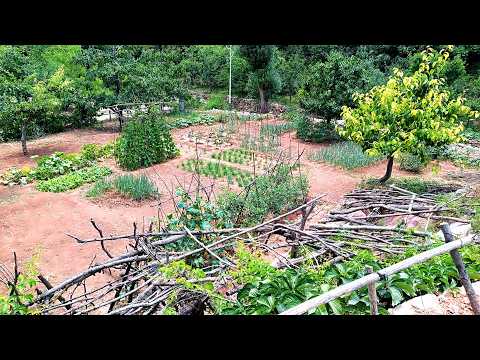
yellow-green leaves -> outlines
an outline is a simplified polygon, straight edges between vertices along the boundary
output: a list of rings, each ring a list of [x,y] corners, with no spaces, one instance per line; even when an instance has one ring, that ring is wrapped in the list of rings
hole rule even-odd
[[[439,75],[446,63],[451,47],[439,52],[430,48],[422,53],[422,62],[417,71],[410,76],[405,76],[401,70],[394,69],[393,74],[385,85],[377,86],[364,94],[357,94],[354,98],[355,106],[351,108],[344,106],[342,114],[345,121],[344,127],[338,131],[343,136],[360,144],[369,155],[392,155],[396,153],[409,153],[419,155],[423,160],[426,156],[425,152],[426,146],[437,146],[459,141],[463,126],[459,121],[466,118],[479,117],[478,113],[464,105],[464,98],[460,97],[451,100],[449,91],[443,87],[445,81]]]

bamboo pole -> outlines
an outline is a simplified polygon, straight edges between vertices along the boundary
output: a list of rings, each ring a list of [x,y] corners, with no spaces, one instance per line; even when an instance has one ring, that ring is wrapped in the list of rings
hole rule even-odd
[[[426,261],[434,257],[451,251],[457,249],[474,242],[474,237],[469,237],[471,238],[462,239],[450,242],[427,251],[421,253],[411,257],[393,265],[343,285],[314,298],[310,299],[303,303],[289,309],[281,313],[280,315],[300,315],[305,313],[312,309],[314,309],[323,304],[325,304],[339,297],[374,283],[386,277],[394,274],[418,264]]]
[[[470,302],[472,308],[475,315],[480,315],[480,304],[478,296],[476,294],[466,270],[465,265],[459,252],[457,249],[454,249],[449,252],[458,271],[460,281],[466,292],[468,298]],[[454,241],[453,236],[449,227],[448,223],[443,223],[439,226],[442,232],[446,243],[450,243]]]
[[[371,315],[378,315],[378,307],[377,302],[378,302],[377,298],[376,287],[375,282],[374,282],[368,285],[368,291],[370,304],[371,310]],[[366,269],[367,274],[371,274],[373,273],[373,269],[371,266],[367,266]]]

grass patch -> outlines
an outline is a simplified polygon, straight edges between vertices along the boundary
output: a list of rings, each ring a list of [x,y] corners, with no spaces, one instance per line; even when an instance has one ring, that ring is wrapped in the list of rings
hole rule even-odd
[[[382,157],[371,157],[364,153],[360,146],[352,142],[348,141],[349,142],[342,142],[333,144],[314,153],[309,157],[311,160],[325,162],[341,167],[348,170],[371,165],[384,158]]]
[[[53,192],[57,193],[77,188],[87,183],[93,182],[113,172],[108,167],[99,167],[95,165],[90,167],[85,168],[60,176],[47,180],[39,181],[36,186],[37,190],[45,192]]]

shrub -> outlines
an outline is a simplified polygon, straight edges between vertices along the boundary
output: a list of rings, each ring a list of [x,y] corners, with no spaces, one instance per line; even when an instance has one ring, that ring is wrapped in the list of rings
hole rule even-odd
[[[297,131],[297,137],[305,141],[310,141],[320,143],[325,141],[336,140],[340,138],[335,130],[335,126],[331,122],[323,121],[315,121],[309,118],[305,115],[298,117],[296,125]]]
[[[277,215],[293,208],[301,203],[305,198],[308,192],[308,181],[306,177],[302,175],[294,175],[290,166],[281,163],[271,174],[258,176],[254,185],[244,194],[239,195],[233,192],[226,191],[218,196],[217,204],[225,213],[228,218],[240,225],[249,225],[260,223],[268,214]]]
[[[361,167],[368,166],[379,161],[382,157],[372,157],[365,154],[360,146],[352,142],[340,142],[321,149],[310,156],[310,160],[327,162],[341,167],[348,170]]]
[[[138,201],[150,198],[155,197],[158,193],[156,186],[150,181],[148,177],[144,175],[136,176],[130,174],[118,176],[113,182],[113,184],[116,190],[123,195],[131,198],[134,200]]]
[[[47,180],[39,181],[36,186],[36,190],[47,192],[63,192],[69,190],[74,189],[86,183],[94,182],[98,179],[110,174],[111,170],[105,167],[99,167],[95,165],[90,167],[89,167],[78,170],[71,173],[60,176]]]
[[[215,109],[219,109],[223,110],[228,108],[228,105],[223,94],[215,94],[210,96],[205,106],[205,109],[208,110]]]
[[[413,154],[405,153],[400,156],[400,164],[399,162],[400,169],[405,170],[411,172],[417,173],[421,171],[425,165],[425,163],[421,160],[419,156]]]
[[[339,118],[343,105],[353,105],[352,100],[352,96],[355,92],[368,90],[383,81],[383,74],[369,61],[353,56],[348,56],[336,51],[332,51],[327,57],[326,61],[314,63],[310,67],[306,69],[304,82],[298,94],[300,104],[302,108],[309,112],[320,116],[328,120]]]
[[[174,143],[167,125],[157,110],[150,110],[146,113],[136,113],[134,117],[127,124],[121,136],[116,142],[114,154],[120,166],[125,169],[130,170],[134,170],[143,167],[147,167],[167,160],[176,157],[179,153],[179,151]]]

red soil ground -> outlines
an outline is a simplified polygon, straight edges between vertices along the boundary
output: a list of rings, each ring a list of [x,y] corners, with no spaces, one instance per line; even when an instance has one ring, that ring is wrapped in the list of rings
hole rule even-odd
[[[90,219],[94,219],[106,236],[132,232],[133,222],[137,222],[140,229],[159,213],[157,207],[148,203],[138,207],[132,207],[127,204],[115,206],[102,206],[87,199],[84,195],[89,186],[63,193],[43,193],[35,190],[34,184],[24,186],[0,187],[0,261],[8,266],[12,266],[13,250],[17,253],[20,264],[31,257],[36,248],[40,250],[40,272],[54,284],[85,269],[96,255],[98,260],[105,259],[105,255],[96,243],[83,245],[77,243],[65,234],[69,233],[83,239],[97,236],[96,232],[90,224]],[[352,190],[364,177],[371,176],[379,177],[384,174],[386,163],[382,162],[369,167],[348,172],[339,168],[324,164],[313,163],[305,159],[308,152],[314,151],[325,145],[319,144],[307,144],[296,139],[293,134],[283,134],[282,139],[282,148],[291,150],[295,153],[305,150],[302,162],[309,178],[311,187],[310,194],[326,193],[324,208],[335,206],[344,194]],[[211,131],[216,126],[198,126],[194,128],[174,130],[173,135],[182,155],[178,158],[149,168],[135,171],[147,173],[157,184],[162,193],[167,194],[166,188],[174,188],[179,182],[188,187],[192,178],[191,174],[177,168],[182,161],[195,155],[195,146],[182,140],[182,136],[191,131]],[[86,143],[106,143],[119,135],[108,131],[94,130],[76,130],[45,137],[28,143],[30,156],[50,154],[55,151],[76,152]],[[35,166],[35,161],[22,155],[20,142],[0,144],[0,173],[12,166],[21,167],[25,165]],[[114,255],[124,250],[126,244],[111,242],[107,247]],[[251,133],[258,132],[260,124],[251,122],[246,126]],[[162,205],[162,212],[170,212],[173,206],[170,201]],[[122,172],[111,159],[106,162],[116,173]],[[451,164],[442,164],[442,172],[456,169]],[[394,166],[394,176],[408,175]],[[215,183],[210,179],[202,178],[203,186]],[[217,189],[226,183],[216,181],[214,186]],[[238,144],[241,136],[235,136],[234,143]],[[426,170],[423,176],[432,176],[430,171]],[[215,149],[207,150],[203,149],[208,153]]]

